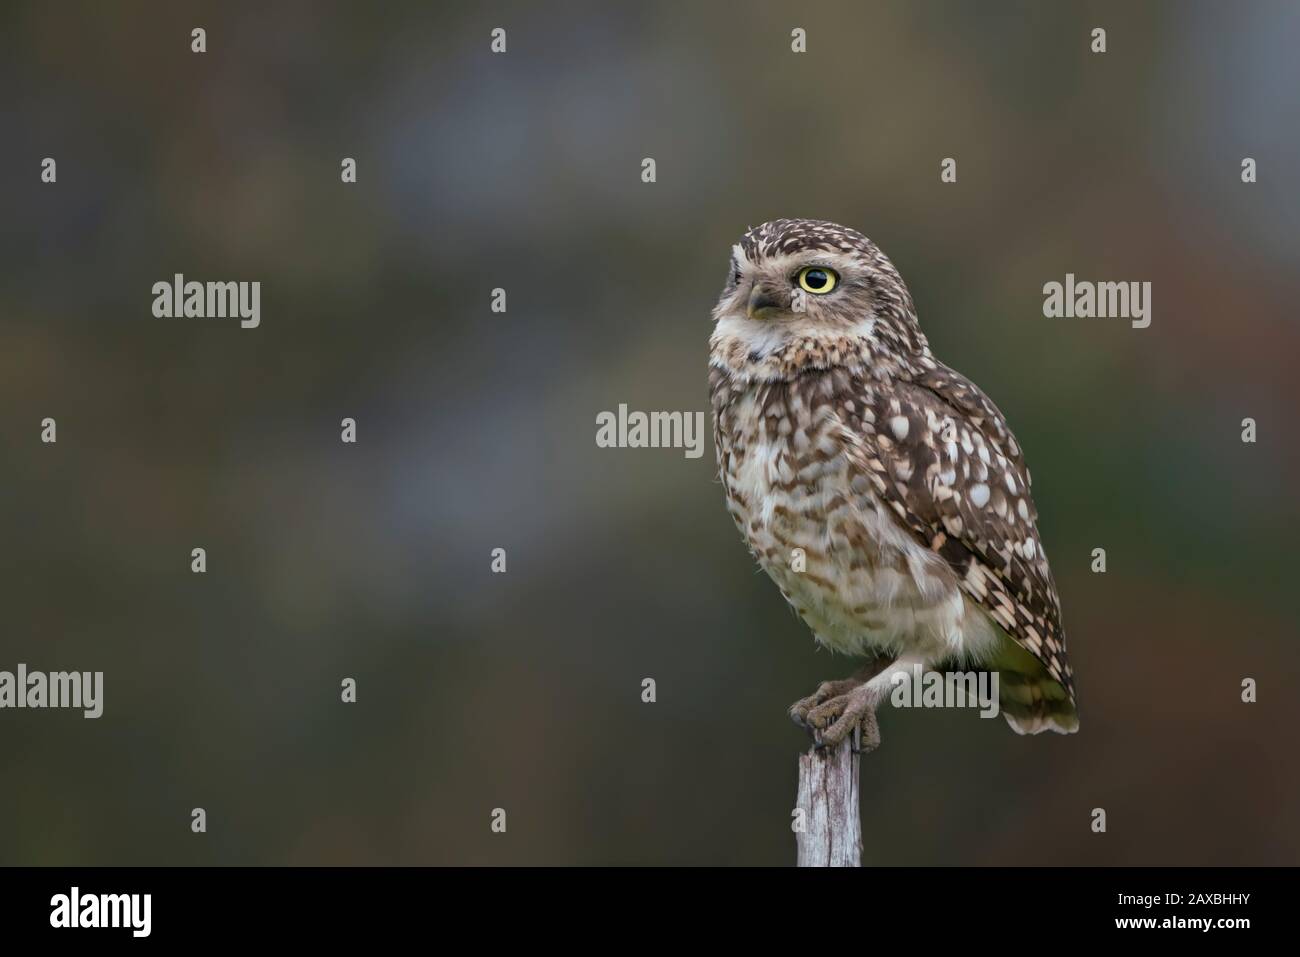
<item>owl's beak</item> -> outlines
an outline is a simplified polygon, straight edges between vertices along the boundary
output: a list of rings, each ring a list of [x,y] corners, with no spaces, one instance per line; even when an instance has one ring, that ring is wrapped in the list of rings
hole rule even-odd
[[[770,313],[781,309],[781,304],[775,295],[764,285],[760,283],[753,286],[749,297],[747,311],[748,319],[763,319],[765,311]]]

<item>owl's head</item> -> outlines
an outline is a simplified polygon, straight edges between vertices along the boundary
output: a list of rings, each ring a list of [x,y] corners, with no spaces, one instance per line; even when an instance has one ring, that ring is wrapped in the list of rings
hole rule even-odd
[[[717,326],[713,339],[734,355],[744,353],[750,361],[760,361],[774,354],[793,349],[810,352],[838,343],[869,343],[874,353],[905,357],[928,355],[928,346],[917,325],[911,296],[892,262],[869,240],[858,231],[829,222],[803,219],[778,219],[750,229],[733,248],[727,280],[713,313]]]

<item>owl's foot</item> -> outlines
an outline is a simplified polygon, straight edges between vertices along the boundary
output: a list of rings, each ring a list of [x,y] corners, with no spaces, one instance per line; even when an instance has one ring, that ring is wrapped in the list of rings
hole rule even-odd
[[[856,676],[847,679],[822,682],[814,694],[799,700],[790,707],[789,712],[795,723],[813,731],[808,719],[812,711],[831,700],[842,696],[863,684],[865,679]]]
[[[823,682],[814,694],[795,702],[789,710],[792,719],[810,732],[819,747],[836,744],[854,730],[856,722],[858,750],[873,750],[879,743],[879,733],[875,718],[875,709],[879,702],[878,689],[868,690],[867,685],[888,667],[891,659],[884,657],[876,657],[849,679]]]
[[[877,689],[869,683],[863,683],[842,694],[829,698],[809,711],[804,723],[812,733],[815,744],[819,748],[834,747],[852,734],[855,752],[873,751],[880,745],[880,734],[876,714],[879,698]]]

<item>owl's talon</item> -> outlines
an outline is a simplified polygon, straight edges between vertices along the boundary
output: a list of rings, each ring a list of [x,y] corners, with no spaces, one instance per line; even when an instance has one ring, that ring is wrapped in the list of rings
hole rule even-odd
[[[858,754],[870,753],[879,747],[881,741],[876,714],[869,708],[863,715],[854,729],[853,752]]]

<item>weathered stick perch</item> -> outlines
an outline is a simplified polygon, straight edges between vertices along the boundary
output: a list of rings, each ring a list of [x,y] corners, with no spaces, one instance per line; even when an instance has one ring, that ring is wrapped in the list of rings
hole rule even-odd
[[[860,754],[855,750],[851,736],[837,746],[820,749],[814,747],[800,757],[797,808],[803,811],[802,830],[796,828],[797,865],[801,867],[861,867],[861,829],[859,805],[859,774]]]

